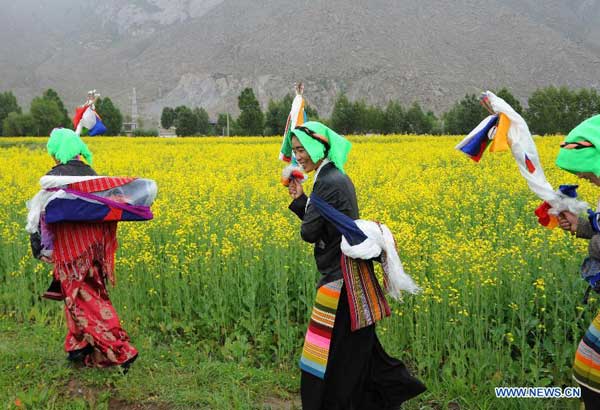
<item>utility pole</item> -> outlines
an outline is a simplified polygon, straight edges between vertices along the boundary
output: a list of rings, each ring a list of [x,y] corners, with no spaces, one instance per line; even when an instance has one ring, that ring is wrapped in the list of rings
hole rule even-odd
[[[227,135],[229,138],[230,134],[229,121],[229,115],[227,112],[226,116],[227,114]]]
[[[132,98],[131,113],[132,131],[137,128],[138,116],[138,111],[136,95],[136,88],[134,87],[132,91]]]

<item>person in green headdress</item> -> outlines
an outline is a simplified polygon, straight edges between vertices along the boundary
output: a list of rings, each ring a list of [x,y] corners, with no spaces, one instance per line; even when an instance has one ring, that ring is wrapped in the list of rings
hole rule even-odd
[[[301,236],[304,241],[314,244],[314,255],[321,278],[317,286],[317,296],[306,335],[300,364],[301,370],[301,397],[303,410],[340,409],[396,409],[405,401],[423,392],[426,386],[412,376],[402,362],[387,355],[376,336],[375,323],[352,331],[351,316],[354,309],[350,306],[342,271],[341,234],[334,225],[323,217],[304,192],[302,184],[293,178],[288,185],[289,193],[293,200],[289,207],[302,221]],[[312,195],[318,196],[339,211],[353,219],[359,219],[359,210],[354,186],[344,169],[352,145],[349,141],[321,123],[312,121],[294,128],[283,142],[282,154],[290,158],[293,152],[298,163],[305,172],[314,172]]]
[[[63,128],[56,128],[51,132],[50,137],[46,145],[48,153],[54,161],[56,165],[45,175],[60,176],[70,175],[85,176],[92,176],[97,174],[91,167],[93,155],[87,146],[78,135],[69,129]],[[33,256],[47,263],[51,263],[53,250],[51,241],[47,240],[42,241],[42,233],[45,235],[51,235],[47,228],[47,224],[41,224],[40,228],[34,233],[30,235],[30,240]],[[61,292],[59,280],[54,279],[46,292],[44,292],[43,297],[52,300],[63,300],[64,298]],[[80,161],[82,156],[87,162]]]
[[[90,165],[92,163],[93,155],[87,146],[83,141],[76,133],[69,129],[63,128],[58,128],[53,130],[47,143],[47,149],[48,153],[55,161],[57,165],[64,164],[80,162],[79,158],[80,154]]]
[[[83,363],[89,366],[103,367],[121,365],[125,373],[138,356],[138,351],[131,343],[110,300],[106,285],[107,280],[114,282],[114,259],[117,247],[117,221],[97,222],[66,222],[46,223],[44,209],[46,204],[55,193],[52,189],[89,181],[99,178],[91,165],[93,156],[85,143],[73,130],[62,128],[52,130],[46,149],[56,165],[39,181],[43,188],[28,204],[29,209],[27,230],[30,234],[32,253],[37,258],[53,265],[53,283],[43,297],[64,301],[67,330],[64,346],[69,361]]]
[[[600,114],[582,122],[569,133],[561,146],[556,162],[559,167],[578,176],[600,187]],[[580,342],[575,356],[573,368],[573,378],[581,385],[582,395],[586,410],[600,410],[600,313],[592,322]],[[588,256],[584,261],[581,268],[581,274],[589,285],[588,292],[592,290],[600,293],[600,233],[599,214],[589,210],[589,217],[581,217],[569,212],[564,212],[559,215],[559,221],[561,228],[580,238],[589,239]]]

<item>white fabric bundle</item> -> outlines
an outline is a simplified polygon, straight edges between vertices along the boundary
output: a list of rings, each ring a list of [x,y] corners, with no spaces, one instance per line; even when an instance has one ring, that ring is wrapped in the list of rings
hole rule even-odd
[[[344,236],[342,236],[341,251],[347,256],[351,258],[368,260],[381,255],[381,261],[384,272],[386,275],[387,285],[390,296],[397,300],[401,300],[401,292],[404,291],[414,294],[419,293],[421,290],[409,275],[405,273],[401,261],[397,252],[394,238],[391,232],[387,226],[376,222],[358,219],[360,220],[355,220],[356,225],[368,238],[359,244],[352,246],[348,243]]]
[[[45,175],[40,180],[40,184],[42,188],[32,199],[26,202],[26,206],[29,211],[27,219],[26,231],[31,234],[38,232],[39,228],[39,223],[41,214],[45,208],[46,204],[52,199],[56,192],[45,190],[51,188],[56,188],[70,184],[104,177],[100,176],[57,176]]]

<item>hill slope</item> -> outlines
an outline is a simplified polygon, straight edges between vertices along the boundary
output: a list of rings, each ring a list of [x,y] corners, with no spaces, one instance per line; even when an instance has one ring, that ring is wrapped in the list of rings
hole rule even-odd
[[[539,87],[549,85],[567,85],[573,87],[600,87],[600,28],[595,22],[600,21],[600,0],[563,1],[549,0],[541,11],[533,0],[457,0],[451,3],[439,0],[372,0],[368,2],[342,0],[312,1],[270,0],[243,1],[239,0],[108,0],[97,6],[91,0],[0,1],[3,11],[0,18],[0,90],[13,89],[24,104],[48,87],[53,87],[63,96],[68,107],[79,103],[85,91],[93,87],[115,99],[124,111],[128,111],[131,88],[136,87],[141,113],[156,116],[165,105],[202,105],[212,114],[227,110],[236,113],[238,93],[246,86],[254,87],[263,106],[273,97],[278,98],[290,91],[295,80],[305,80],[307,97],[322,114],[329,115],[335,95],[342,90],[352,98],[363,98],[369,102],[385,104],[390,98],[399,98],[409,104],[413,99],[440,112],[467,92],[475,92],[487,87],[507,86],[522,99]]]

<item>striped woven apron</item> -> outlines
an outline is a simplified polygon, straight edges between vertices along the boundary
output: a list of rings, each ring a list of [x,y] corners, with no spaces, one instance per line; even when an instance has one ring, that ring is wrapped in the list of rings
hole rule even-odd
[[[600,393],[600,312],[592,322],[581,341],[576,352],[573,368],[573,377],[579,384],[588,388],[596,392]]]
[[[355,331],[374,324],[380,320],[391,315],[391,311],[380,285],[375,275],[372,263],[359,259],[355,259],[342,255],[341,265],[348,298],[351,323],[351,330]]]
[[[317,291],[316,298],[305,339],[304,345],[300,362],[300,368],[305,371],[319,378],[324,379],[329,353],[333,329],[335,321],[336,313],[343,283],[343,278],[321,286]]]

